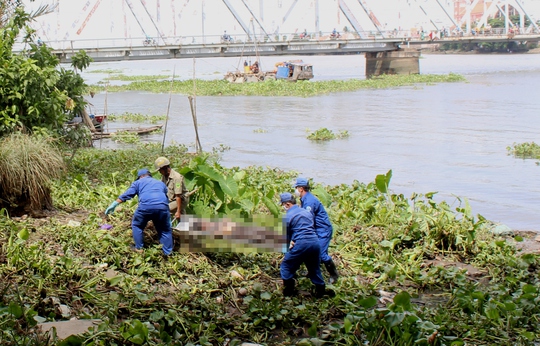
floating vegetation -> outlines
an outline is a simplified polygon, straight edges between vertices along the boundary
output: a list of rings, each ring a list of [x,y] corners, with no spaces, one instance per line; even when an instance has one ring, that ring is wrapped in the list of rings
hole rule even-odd
[[[62,344],[125,345],[238,345],[247,342],[269,345],[533,345],[540,342],[538,323],[540,319],[540,260],[538,255],[518,251],[514,243],[527,237],[505,238],[489,233],[494,226],[480,215],[474,215],[466,200],[458,200],[457,206],[433,200],[434,193],[414,194],[408,198],[389,189],[392,172],[377,175],[371,183],[354,182],[337,186],[312,185],[312,191],[326,207],[334,227],[334,235],[330,249],[340,272],[340,279],[331,287],[337,293],[334,298],[315,299],[310,293],[312,285],[307,277],[298,276],[298,288],[305,294],[291,298],[282,296],[279,264],[283,257],[281,253],[175,253],[166,261],[162,259],[160,245],[152,228],[146,229],[144,253],[129,251],[131,240],[130,222],[138,202],[132,200],[122,204],[114,215],[104,218],[103,212],[108,203],[129,187],[141,167],[151,167],[157,156],[169,156],[173,168],[183,173],[187,188],[193,192],[187,207],[190,214],[220,216],[280,215],[278,193],[292,190],[291,182],[298,173],[261,167],[225,168],[210,154],[190,155],[185,146],[168,146],[163,153],[159,144],[137,144],[135,148],[120,150],[81,149],[70,163],[67,176],[54,180],[51,188],[58,213],[48,219],[10,218],[2,209],[0,220],[0,340],[7,345],[60,345],[55,335],[41,335],[34,327],[41,322],[97,319],[95,328],[71,337]]]
[[[230,150],[231,148],[231,147],[220,143],[218,147],[214,147],[212,148],[212,152],[215,154],[222,153]]]
[[[153,81],[158,80],[169,79],[172,77],[169,75],[129,75],[119,74],[115,74],[105,78],[105,80],[131,81]]]
[[[131,144],[139,143],[140,141],[140,136],[137,134],[131,131],[118,131],[111,134],[111,138],[116,142]]]
[[[453,82],[464,82],[465,78],[460,75],[451,73],[444,75],[387,75],[365,80],[352,79],[348,80],[320,81],[299,81],[295,83],[279,80],[269,80],[262,83],[230,83],[224,80],[197,80],[195,93],[200,96],[228,96],[243,95],[250,96],[254,95],[265,96],[290,96],[305,97],[338,92],[348,92],[363,89],[377,89],[426,84]],[[118,85],[108,86],[108,92],[132,91],[146,91],[158,93],[167,93],[171,91],[171,80],[139,80],[135,81],[125,85]],[[192,80],[174,81],[171,92],[189,95],[194,92],[194,84]],[[96,85],[95,89],[104,90],[104,86]],[[147,76],[137,76],[141,79],[148,79]]]
[[[107,116],[107,120],[113,122],[118,121],[125,122],[129,122],[142,123],[142,122],[155,124],[156,123],[166,120],[166,115],[147,115],[140,113],[135,113],[125,112],[119,115],[117,114],[110,114]]]
[[[104,74],[102,73],[119,74],[123,72],[123,71],[119,69],[98,69],[96,70],[88,70],[84,72],[89,73],[97,73]]]
[[[320,141],[326,141],[336,139],[340,139],[347,138],[350,136],[348,131],[347,130],[343,130],[338,133],[334,133],[333,131],[326,128],[322,128],[310,133],[307,137],[307,139],[311,140]]]
[[[526,159],[540,159],[540,146],[534,142],[525,142],[523,143],[515,143],[511,146],[508,146],[507,149],[508,153],[516,157]]]
[[[268,131],[264,129],[260,128],[256,128],[258,129],[254,129],[253,132],[256,133],[267,133]]]

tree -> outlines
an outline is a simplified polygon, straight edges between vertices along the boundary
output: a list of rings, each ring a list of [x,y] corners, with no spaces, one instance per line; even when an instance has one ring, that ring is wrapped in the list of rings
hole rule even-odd
[[[77,73],[59,66],[59,61],[50,48],[45,45],[37,45],[34,41],[35,32],[27,24],[32,20],[32,16],[24,11],[22,6],[17,6],[7,21],[0,30],[0,135],[23,129],[30,132],[37,128],[46,128],[50,133],[63,133],[63,124],[82,112],[86,103],[82,95],[86,92],[86,85],[81,76]],[[78,53],[72,65],[80,70],[87,67],[91,59],[83,51]],[[18,36],[24,34],[23,40],[29,48],[20,53],[13,53],[13,47]]]
[[[0,1],[0,150],[0,208],[5,208],[11,213],[25,213],[30,212],[39,215],[39,210],[52,208],[52,200],[50,192],[51,179],[58,178],[65,169],[63,155],[52,144],[50,134],[64,139],[59,142],[75,147],[81,142],[80,134],[84,132],[65,126],[65,122],[83,111],[86,103],[82,95],[87,90],[84,81],[77,71],[86,68],[91,60],[84,51],[77,53],[72,64],[75,70],[69,70],[59,66],[59,60],[53,53],[51,48],[34,43],[35,32],[27,25],[32,19],[32,15],[25,12],[19,2],[15,1],[19,6],[10,7],[14,2]],[[13,53],[13,47],[17,39],[22,36],[26,49],[19,53]],[[19,132],[34,133],[33,137]]]

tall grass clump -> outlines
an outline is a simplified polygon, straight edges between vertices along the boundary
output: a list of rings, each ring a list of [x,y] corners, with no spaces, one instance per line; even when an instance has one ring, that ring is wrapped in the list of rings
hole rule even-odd
[[[50,185],[53,179],[59,178],[65,170],[64,160],[60,152],[50,144],[47,138],[17,133],[6,136],[0,140],[0,188],[2,192],[0,199],[0,206],[12,210],[35,211],[52,208],[52,202],[50,190]]]

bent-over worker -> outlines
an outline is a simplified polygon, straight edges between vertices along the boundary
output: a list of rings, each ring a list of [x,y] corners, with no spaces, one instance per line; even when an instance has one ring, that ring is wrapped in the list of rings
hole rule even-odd
[[[318,199],[310,191],[309,181],[306,178],[298,177],[295,185],[296,193],[301,199],[301,207],[311,212],[314,220],[314,227],[320,242],[320,253],[321,261],[325,266],[330,276],[329,282],[333,283],[337,281],[339,276],[337,269],[333,261],[332,257],[329,256],[328,249],[333,233],[333,228],[327,213],[324,207]]]
[[[297,206],[295,197],[289,192],[280,195],[280,202],[286,211],[285,224],[286,229],[288,250],[285,255],[280,267],[280,273],[284,285],[283,296],[294,296],[297,292],[295,288],[295,275],[301,264],[304,263],[308,271],[308,276],[315,286],[315,297],[320,298],[327,294],[333,295],[333,291],[327,291],[324,280],[320,270],[320,247],[318,239],[314,229],[312,216],[310,212]]]
[[[172,228],[167,197],[167,188],[163,182],[153,179],[148,169],[145,168],[138,171],[137,178],[126,191],[115,200],[105,211],[106,215],[113,213],[116,207],[121,203],[131,199],[137,194],[139,200],[138,207],[133,215],[132,224],[133,237],[135,245],[132,249],[140,253],[144,246],[144,237],[143,232],[149,220],[152,221],[158,234],[162,248],[163,254],[167,256],[172,252],[173,248]]]
[[[154,164],[155,168],[158,170],[162,177],[162,181],[168,187],[167,195],[169,203],[169,208],[175,219],[180,220],[181,213],[185,216],[188,199],[187,194],[188,192],[185,185],[183,176],[170,167],[170,161],[165,157],[158,157]]]

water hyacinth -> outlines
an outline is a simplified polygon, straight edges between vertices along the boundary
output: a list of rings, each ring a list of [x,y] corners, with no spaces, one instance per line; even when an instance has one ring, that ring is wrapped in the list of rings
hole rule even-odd
[[[365,80],[354,79],[338,81],[299,81],[295,83],[279,80],[272,80],[256,83],[230,83],[224,80],[196,80],[195,88],[192,80],[175,81],[171,84],[170,80],[141,80],[147,76],[140,76],[140,80],[124,85],[111,85],[107,87],[107,92],[134,91],[147,91],[157,93],[166,93],[171,92],[189,95],[195,92],[198,96],[234,96],[238,95],[255,96],[287,96],[306,97],[337,92],[348,92],[363,89],[376,89],[425,84],[452,82],[461,82],[465,81],[464,77],[451,73],[446,75],[387,75]],[[106,87],[94,85],[93,89],[103,91]]]

